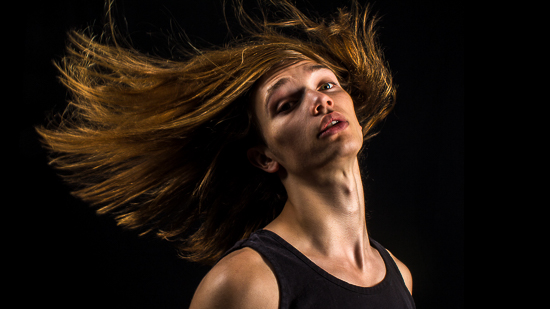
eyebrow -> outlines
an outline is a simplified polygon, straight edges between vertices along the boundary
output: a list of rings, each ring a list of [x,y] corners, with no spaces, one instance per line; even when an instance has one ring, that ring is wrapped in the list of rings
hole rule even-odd
[[[268,109],[267,107],[271,97],[273,93],[286,84],[290,81],[290,78],[286,77],[282,78],[275,83],[266,90],[267,93],[265,103],[266,113],[268,113]],[[327,69],[331,70],[326,66],[321,64],[317,64],[313,65],[309,65],[305,68],[306,72],[310,73],[310,74],[316,71],[323,69]]]

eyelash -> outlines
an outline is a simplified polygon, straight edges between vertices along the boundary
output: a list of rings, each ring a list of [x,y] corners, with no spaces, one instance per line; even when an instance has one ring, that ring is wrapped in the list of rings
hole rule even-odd
[[[289,110],[293,107],[296,102],[297,101],[288,101],[279,105],[278,110],[277,108],[277,113],[283,113]],[[285,106],[289,106],[288,108],[284,108]]]
[[[276,111],[277,114],[286,112],[292,108],[296,102],[297,101],[288,101],[279,105]],[[320,85],[319,90],[323,91],[325,90],[329,90],[336,86],[338,84],[331,82],[327,82]],[[324,87],[325,85],[329,85],[330,87],[326,89],[322,89],[323,85]],[[287,108],[285,108],[285,106],[290,106]]]
[[[321,90],[327,90],[332,89],[335,85],[336,87],[336,83],[330,82],[325,82],[327,83],[323,83],[319,88]],[[327,89],[321,89],[321,88],[326,85],[330,85],[331,87]]]

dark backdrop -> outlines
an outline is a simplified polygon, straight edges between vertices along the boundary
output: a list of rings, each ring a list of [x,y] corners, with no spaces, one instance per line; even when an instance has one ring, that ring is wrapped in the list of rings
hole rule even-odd
[[[397,106],[383,126],[380,134],[369,145],[367,164],[369,176],[366,186],[368,191],[369,229],[371,236],[388,248],[410,268],[414,279],[414,295],[418,308],[464,308],[464,107],[462,5],[456,1],[418,1],[378,0],[373,7],[384,17],[379,24],[382,44],[399,88]],[[138,237],[135,232],[120,230],[110,217],[99,217],[85,204],[70,196],[68,190],[47,164],[46,154],[39,146],[33,126],[43,124],[51,111],[62,111],[67,94],[56,79],[56,73],[51,61],[63,55],[67,30],[102,24],[103,1],[56,0],[35,2],[21,9],[25,13],[24,101],[18,104],[19,163],[18,167],[20,198],[17,209],[23,211],[11,228],[20,239],[16,265],[25,265],[19,268],[17,285],[42,304],[53,304],[60,308],[96,305],[105,308],[186,308],[196,287],[208,268],[178,260],[170,244],[150,237]],[[118,12],[125,17],[138,49],[166,55],[166,41],[162,33],[170,30],[170,18],[180,24],[197,46],[207,46],[206,42],[221,43],[226,37],[222,17],[221,0],[193,1],[119,1]],[[348,2],[311,0],[307,8],[326,13]]]

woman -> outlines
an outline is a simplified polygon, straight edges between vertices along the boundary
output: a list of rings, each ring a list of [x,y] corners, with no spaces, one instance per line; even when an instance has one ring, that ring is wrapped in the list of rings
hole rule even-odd
[[[94,37],[75,32],[71,36],[70,53],[59,66],[63,81],[72,93],[72,101],[56,127],[38,129],[54,156],[52,162],[76,188],[73,194],[99,207],[99,213],[114,213],[119,224],[129,228],[138,228],[175,242],[186,259],[215,265],[200,285],[191,304],[191,308],[307,308],[413,308],[411,275],[407,267],[367,235],[359,156],[365,141],[373,136],[375,127],[391,109],[395,93],[391,78],[375,40],[374,23],[356,3],[351,14],[341,10],[333,22],[311,20],[286,1],[266,1],[265,12],[281,12],[274,23],[267,18],[257,21],[244,13],[239,2],[235,7],[248,36],[221,49],[186,54],[183,60],[167,60],[141,54],[119,41],[111,24],[111,42],[96,42]]]

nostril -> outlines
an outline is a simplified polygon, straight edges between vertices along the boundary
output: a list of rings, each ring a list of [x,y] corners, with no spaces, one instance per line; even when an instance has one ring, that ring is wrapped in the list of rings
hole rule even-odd
[[[315,91],[309,91],[304,95],[308,95],[308,100],[311,100],[312,103],[311,110],[314,114],[325,113],[329,112],[334,107],[334,103],[330,97],[325,94],[321,92]]]

